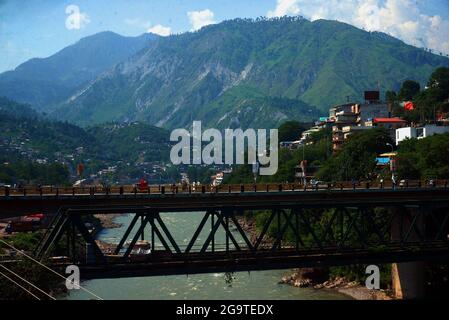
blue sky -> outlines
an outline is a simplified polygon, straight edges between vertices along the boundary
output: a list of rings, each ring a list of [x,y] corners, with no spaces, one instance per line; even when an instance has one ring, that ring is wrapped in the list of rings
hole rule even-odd
[[[33,57],[46,57],[77,41],[81,38],[101,31],[110,30],[123,35],[136,36],[149,31],[165,35],[197,29],[204,25],[238,17],[254,18],[260,16],[302,15],[312,20],[323,18],[343,21],[368,30],[384,31],[413,45],[432,48],[437,52],[449,53],[449,0],[288,0],[102,0],[0,0],[0,72],[12,69],[21,63]],[[73,4],[80,11],[73,11]]]

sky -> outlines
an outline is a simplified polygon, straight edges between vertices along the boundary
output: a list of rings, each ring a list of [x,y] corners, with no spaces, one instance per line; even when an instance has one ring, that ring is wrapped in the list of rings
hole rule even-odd
[[[449,0],[220,0],[50,0],[0,0],[0,72],[13,69],[30,58],[49,56],[84,37],[103,31],[111,31],[128,36],[137,36],[149,31],[164,36],[197,30],[206,25],[234,18],[254,18],[262,16],[272,17],[301,15],[310,20],[329,19],[346,22],[369,31],[381,31],[398,38],[411,45],[429,48],[438,53],[449,54]]]

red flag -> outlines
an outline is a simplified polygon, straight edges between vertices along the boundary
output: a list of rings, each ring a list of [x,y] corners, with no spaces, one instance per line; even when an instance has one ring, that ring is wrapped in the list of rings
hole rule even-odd
[[[406,101],[408,102],[404,102],[404,108],[406,111],[410,111],[414,110],[414,105],[412,101]]]

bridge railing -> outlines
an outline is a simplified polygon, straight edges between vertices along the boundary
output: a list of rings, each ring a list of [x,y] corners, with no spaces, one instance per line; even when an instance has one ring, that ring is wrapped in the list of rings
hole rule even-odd
[[[200,194],[223,193],[274,192],[289,192],[294,191],[299,192],[318,191],[329,190],[327,191],[350,190],[379,189],[399,189],[426,188],[449,188],[448,180],[429,180],[425,181],[417,180],[403,180],[395,184],[390,181],[373,181],[357,182],[345,181],[339,182],[311,184],[291,183],[227,184],[217,186],[205,185],[189,185],[183,184],[161,185],[153,185],[143,188],[131,185],[119,185],[107,186],[99,185],[72,187],[64,186],[60,187],[54,186],[28,186],[18,187],[0,186],[0,196],[52,196],[111,195],[122,195],[165,194]]]

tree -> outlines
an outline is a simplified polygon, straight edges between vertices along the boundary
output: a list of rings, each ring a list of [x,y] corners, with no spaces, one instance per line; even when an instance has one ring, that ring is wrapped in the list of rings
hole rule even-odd
[[[372,179],[376,169],[376,155],[389,151],[388,143],[392,144],[392,140],[387,130],[383,128],[376,128],[374,129],[365,131],[354,134],[348,138],[340,152],[329,159],[317,173],[317,178],[327,181],[342,181],[357,180]]]
[[[278,135],[279,141],[294,141],[299,140],[301,133],[305,131],[306,129],[305,125],[297,121],[287,121],[280,125],[278,129]]]
[[[398,151],[398,174],[401,179],[449,179],[449,165],[447,161],[449,157],[449,134],[442,134],[440,135],[436,135],[422,139],[412,139],[401,142]]]
[[[398,98],[401,100],[406,101],[413,100],[413,99],[420,91],[420,85],[418,82],[411,80],[407,80],[405,81],[404,81],[400,90],[398,94]]]
[[[393,103],[397,101],[397,95],[395,91],[386,91],[385,96],[387,102],[389,103]]]
[[[410,122],[417,123],[419,122],[424,123],[430,120],[436,120],[437,115],[440,111],[445,113],[449,112],[449,68],[445,67],[440,67],[433,72],[429,79],[425,90],[421,91],[419,89],[419,84],[414,81],[408,80],[404,82],[396,99],[392,91],[387,92],[386,97],[388,102],[393,101],[393,115],[401,117]],[[413,100],[415,107],[414,111],[405,111],[396,101]]]
[[[449,104],[447,101],[449,98],[449,68],[442,67],[435,70],[430,77],[426,89],[416,96],[415,101],[422,123],[428,120],[435,120],[437,112],[449,112]]]
[[[433,99],[437,101],[442,102],[449,98],[449,68],[444,67],[440,67],[434,71],[430,77],[427,85],[428,89],[427,90],[432,92]]]

